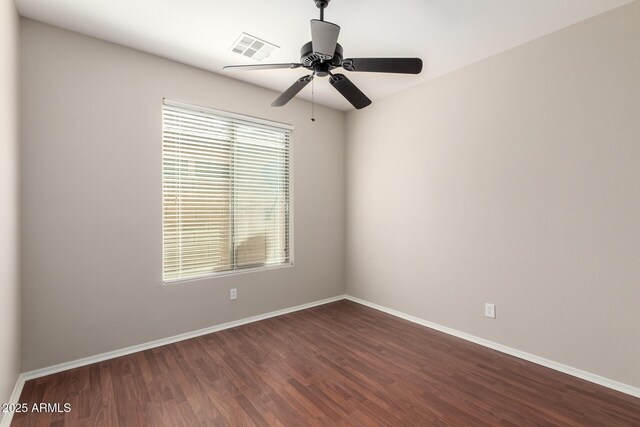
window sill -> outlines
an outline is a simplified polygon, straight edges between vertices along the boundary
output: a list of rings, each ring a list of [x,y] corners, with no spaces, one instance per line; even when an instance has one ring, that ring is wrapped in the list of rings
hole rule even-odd
[[[184,278],[168,280],[162,282],[163,286],[167,285],[171,285],[188,282],[198,281],[207,279],[220,278],[230,276],[275,270],[293,267],[294,265],[292,261],[287,263],[269,266],[265,266],[219,272],[195,277]]]

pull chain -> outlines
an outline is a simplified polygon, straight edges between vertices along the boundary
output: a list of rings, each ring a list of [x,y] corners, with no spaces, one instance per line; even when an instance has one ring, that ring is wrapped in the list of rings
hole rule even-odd
[[[314,80],[311,81],[312,88],[312,92],[311,107],[311,121],[314,122],[315,122],[314,111]]]

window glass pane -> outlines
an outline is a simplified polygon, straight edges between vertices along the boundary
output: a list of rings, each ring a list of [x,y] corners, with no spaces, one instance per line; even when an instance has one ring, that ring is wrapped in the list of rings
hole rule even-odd
[[[286,150],[287,141],[283,134],[272,133],[260,140],[251,139],[251,127],[239,125],[235,155],[235,203],[234,207],[235,227],[235,248],[238,268],[283,263],[287,258],[287,249],[286,245],[287,231],[286,209],[288,196],[288,165],[282,153]],[[254,154],[261,150],[260,157]]]
[[[289,149],[289,130],[259,123],[225,117],[196,107],[168,104],[164,103],[163,118],[163,277],[166,281],[203,276],[225,271],[289,263],[289,188],[290,184]]]

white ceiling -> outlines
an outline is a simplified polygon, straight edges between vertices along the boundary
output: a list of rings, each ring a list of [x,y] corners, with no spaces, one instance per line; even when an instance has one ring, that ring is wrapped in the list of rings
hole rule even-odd
[[[344,47],[345,57],[421,56],[425,65],[423,73],[417,76],[345,72],[373,101],[446,73],[632,1],[625,0],[332,0],[324,18],[341,26],[339,42]],[[312,0],[15,0],[19,12],[24,16],[181,62],[282,92],[298,78],[308,73],[303,69],[242,72],[222,72],[222,66],[233,64],[254,64],[254,60],[230,52],[229,48],[243,31],[281,46],[266,62],[299,62],[299,48],[310,39],[309,20],[318,18],[318,10]],[[344,110],[353,108],[323,79],[315,79],[315,98],[318,103]],[[311,90],[310,84],[299,96],[310,100]]]

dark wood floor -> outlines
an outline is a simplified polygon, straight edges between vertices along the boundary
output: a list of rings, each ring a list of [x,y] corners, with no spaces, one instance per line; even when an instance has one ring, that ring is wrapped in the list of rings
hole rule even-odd
[[[268,425],[283,426],[326,425],[331,426],[364,425],[411,426],[449,425],[470,426],[497,425],[519,426],[564,425],[640,426],[640,400],[491,350],[393,317],[348,301],[341,301],[37,379],[26,383],[20,401],[31,405],[36,402],[70,403],[73,410],[69,414],[16,413],[12,426],[76,425],[119,426],[149,426]]]

